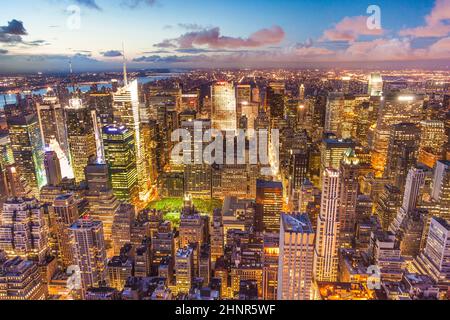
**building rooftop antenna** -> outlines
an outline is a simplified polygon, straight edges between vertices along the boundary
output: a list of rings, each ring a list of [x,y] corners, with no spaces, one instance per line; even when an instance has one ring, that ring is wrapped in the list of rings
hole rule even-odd
[[[124,86],[126,86],[128,85],[127,70],[126,58],[125,53],[125,49],[123,41],[122,43],[122,47],[123,63],[123,72],[124,82]]]
[[[76,94],[76,91],[74,78],[73,73],[72,61],[70,58],[69,62],[70,76],[70,77],[72,84],[73,94]]]

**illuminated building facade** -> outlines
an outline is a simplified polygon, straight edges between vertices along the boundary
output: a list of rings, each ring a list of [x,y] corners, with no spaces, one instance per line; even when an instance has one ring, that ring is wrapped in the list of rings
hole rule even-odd
[[[13,198],[8,200],[4,203],[0,221],[0,250],[4,250],[9,256],[18,256],[42,262],[48,253],[48,229],[44,215],[44,209],[36,199],[31,199]]]
[[[378,115],[378,119],[374,133],[374,139],[373,150],[372,165],[377,172],[378,176],[384,171],[387,161],[387,154],[392,126],[404,122],[416,124],[420,122],[422,114],[424,99],[424,97],[420,95],[408,94],[392,93],[383,97]]]
[[[277,296],[278,300],[311,300],[313,297],[313,273],[314,251],[314,242],[315,234],[307,214],[286,214],[282,213],[281,219],[278,275],[278,289]]]
[[[192,285],[192,281],[194,273],[193,249],[190,247],[185,247],[178,250],[175,257],[176,284],[176,288],[178,293],[189,293]]]
[[[339,171],[332,169],[325,169],[323,176],[321,210],[318,218],[316,234],[316,240],[314,260],[314,276],[317,281],[324,282],[322,281],[332,282],[337,280],[338,254],[339,211],[340,181],[340,176]]]
[[[212,110],[212,127],[219,130],[224,131],[235,131],[237,128],[237,115],[236,98],[234,85],[232,83],[224,82],[218,82],[213,84],[211,88]]]
[[[91,114],[89,110],[83,103],[82,99],[71,99],[68,106],[66,108],[66,118],[67,132],[70,149],[71,161],[75,180],[78,184],[85,179],[84,170],[88,163],[90,158],[97,155],[96,143],[94,129]]]
[[[103,141],[105,152],[106,161],[109,167],[109,172],[113,191],[116,197],[120,200],[132,204],[136,204],[138,200],[138,195],[139,191],[137,177],[136,157],[135,150],[135,141],[133,132],[124,126],[109,125],[103,128]]]
[[[51,145],[52,140],[55,140],[59,145],[62,150],[68,159],[69,155],[69,150],[66,131],[65,122],[64,111],[59,102],[57,97],[48,95],[43,97],[43,103],[37,103],[37,113],[42,136],[42,140],[45,146]]]
[[[27,300],[46,300],[48,293],[46,286],[43,281],[41,272],[38,266],[35,262],[23,259],[19,257],[14,258],[9,260],[3,261],[0,260],[0,300],[26,301]]]
[[[70,226],[71,240],[74,256],[75,264],[79,266],[81,274],[82,294],[90,287],[99,287],[103,282],[107,280],[107,262],[104,237],[103,232],[103,227],[101,221],[95,221],[88,217],[86,218],[80,219]]]
[[[46,180],[44,168],[43,153],[44,147],[38,121],[36,114],[32,114],[28,115],[16,116],[7,117],[11,147],[14,158],[15,168],[21,176],[31,188],[34,196],[38,197],[40,188],[46,184]]]
[[[256,229],[269,233],[279,231],[280,221],[280,213],[282,212],[283,204],[283,188],[281,182],[276,182],[260,180],[257,180],[256,193]]]

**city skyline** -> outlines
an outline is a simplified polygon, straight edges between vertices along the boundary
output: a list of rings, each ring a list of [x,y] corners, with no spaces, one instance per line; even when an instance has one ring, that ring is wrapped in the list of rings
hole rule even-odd
[[[450,0],[426,0],[412,3],[408,1],[379,1],[375,3],[364,1],[276,1],[217,2],[195,1],[187,5],[178,1],[157,0],[153,1],[123,0],[114,1],[94,0],[62,1],[58,0],[32,1],[22,0],[11,3],[4,3],[0,18],[0,70],[4,72],[44,72],[67,71],[69,59],[77,71],[119,70],[122,62],[122,42],[125,47],[125,53],[130,69],[159,68],[196,68],[219,67],[249,68],[260,67],[328,67],[337,65],[345,67],[381,68],[406,67],[447,69],[450,56]],[[368,28],[367,20],[372,18],[375,11],[368,10],[370,5],[377,5],[380,11],[380,24],[375,28]]]

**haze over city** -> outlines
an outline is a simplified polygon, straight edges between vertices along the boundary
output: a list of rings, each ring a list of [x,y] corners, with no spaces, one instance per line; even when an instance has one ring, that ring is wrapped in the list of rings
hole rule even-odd
[[[45,0],[39,1],[20,0],[16,1],[3,1],[0,16],[0,67],[2,72],[24,72],[67,71],[67,60],[72,59],[76,71],[116,70],[121,67],[122,43],[124,43],[129,67],[135,69],[170,67],[174,68],[211,67],[334,67],[385,68],[402,67],[447,68],[450,55],[450,4],[449,0],[397,1],[334,1],[326,0],[312,1],[270,0],[230,1],[102,0]],[[380,8],[380,28],[371,29],[367,28],[367,21],[373,12],[367,10],[371,4]]]

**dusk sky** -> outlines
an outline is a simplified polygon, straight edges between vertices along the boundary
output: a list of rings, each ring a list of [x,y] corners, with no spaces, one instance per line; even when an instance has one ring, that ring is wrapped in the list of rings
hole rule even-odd
[[[369,1],[351,0],[330,1],[325,0],[142,0],[0,0],[0,72],[47,71],[63,71],[68,69],[68,62],[71,58],[76,71],[117,69],[122,61],[121,52],[124,41],[127,60],[131,68],[190,67],[232,67],[309,66],[320,65],[364,67],[379,64],[435,67],[448,69],[450,64],[450,0],[373,0]],[[368,5],[377,5],[381,10],[381,29],[369,29],[366,22],[370,15],[367,11]],[[73,5],[80,7],[80,16],[78,21],[77,10]]]

